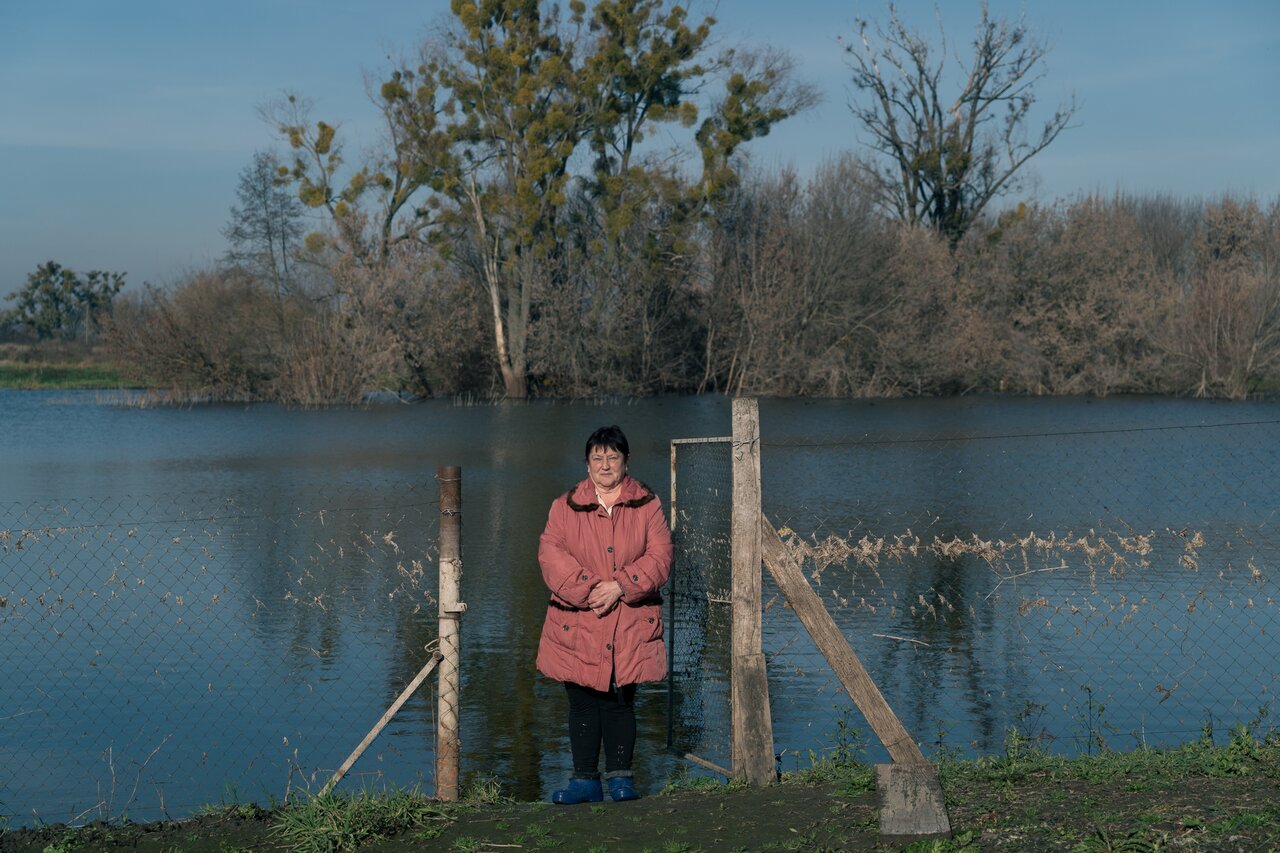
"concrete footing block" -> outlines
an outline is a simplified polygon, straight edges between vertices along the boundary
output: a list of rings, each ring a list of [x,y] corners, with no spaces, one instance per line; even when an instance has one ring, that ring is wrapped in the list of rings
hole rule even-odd
[[[879,805],[879,830],[882,838],[889,841],[906,841],[951,837],[952,831],[936,766],[931,764],[895,764],[876,764],[876,780]]]

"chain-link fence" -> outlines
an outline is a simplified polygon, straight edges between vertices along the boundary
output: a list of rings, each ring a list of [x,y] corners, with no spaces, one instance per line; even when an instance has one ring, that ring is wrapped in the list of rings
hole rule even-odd
[[[666,639],[669,651],[668,700],[668,747],[681,753],[694,755],[723,768],[730,768],[730,683],[732,610],[731,605],[731,528],[732,466],[729,453],[730,439],[673,441],[671,524],[677,559],[669,584],[669,609]]]
[[[0,681],[0,811],[13,823],[180,816],[203,806],[231,801],[275,802],[298,790],[316,791],[429,656],[437,621],[435,551],[438,505],[430,480],[420,488],[397,486],[393,491],[329,483],[314,489],[219,498],[179,495],[1,506],[0,525],[0,654],[6,673]],[[425,688],[342,783],[359,786],[374,777],[401,786],[429,780],[432,772],[434,700]]]
[[[1280,473],[1280,421],[1026,434],[772,442],[763,435],[763,511],[804,565],[805,573],[891,705],[927,753],[990,754],[1002,750],[1011,729],[1058,752],[1168,745],[1264,720],[1274,707],[1280,655],[1280,505],[1273,488]],[[676,748],[727,756],[729,719],[727,680],[730,618],[720,590],[729,588],[729,443],[677,446],[675,511],[680,583],[672,621],[697,641],[676,639],[673,655],[676,710],[693,705],[698,714],[675,717]],[[869,730],[766,572],[764,631],[775,739],[787,767],[828,749],[853,749]],[[884,751],[872,743],[869,758],[883,761]]]

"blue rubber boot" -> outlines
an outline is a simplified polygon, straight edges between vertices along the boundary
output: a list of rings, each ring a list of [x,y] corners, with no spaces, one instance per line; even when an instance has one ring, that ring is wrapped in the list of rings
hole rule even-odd
[[[599,779],[591,779],[571,778],[566,789],[556,790],[552,796],[552,802],[556,804],[576,804],[601,802],[603,798],[603,792],[601,783]]]
[[[612,799],[617,802],[633,800],[638,799],[639,796],[634,786],[632,776],[617,776],[608,779],[608,786]]]

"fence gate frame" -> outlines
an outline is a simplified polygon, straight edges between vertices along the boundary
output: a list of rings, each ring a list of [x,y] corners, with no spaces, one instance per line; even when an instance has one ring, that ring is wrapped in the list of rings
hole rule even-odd
[[[730,602],[731,610],[730,702],[731,716],[730,747],[731,768],[725,769],[702,757],[676,749],[670,738],[674,713],[674,690],[668,689],[668,748],[688,761],[719,774],[757,786],[771,784],[777,777],[766,666],[762,643],[762,541],[760,533],[761,504],[760,449],[758,403],[755,399],[735,398],[732,404],[732,436],[674,439],[670,443],[670,529],[677,528],[677,446],[692,444],[729,444],[731,451],[731,516],[730,521],[731,563]],[[673,635],[668,638],[668,659],[674,654],[676,585],[679,573],[678,565],[671,578],[671,611],[667,620]],[[675,670],[670,659],[669,672]]]

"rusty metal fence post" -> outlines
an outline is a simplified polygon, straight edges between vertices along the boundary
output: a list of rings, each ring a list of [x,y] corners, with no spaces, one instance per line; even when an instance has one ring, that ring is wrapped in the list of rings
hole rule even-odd
[[[459,797],[459,773],[460,741],[459,730],[460,696],[459,661],[460,653],[460,617],[467,607],[460,599],[461,553],[461,468],[456,466],[439,466],[436,472],[440,490],[439,573],[439,651],[442,657],[439,669],[438,714],[436,760],[436,795],[439,800],[456,801]]]

